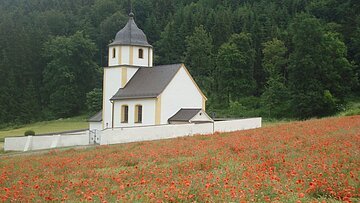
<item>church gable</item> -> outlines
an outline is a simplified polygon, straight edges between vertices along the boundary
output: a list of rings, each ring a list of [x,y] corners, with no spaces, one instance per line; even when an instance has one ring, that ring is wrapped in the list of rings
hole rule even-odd
[[[181,109],[184,108],[192,108],[201,109],[205,110],[205,104],[206,98],[200,90],[192,78],[183,64],[182,64],[180,68],[177,73],[159,97],[161,97],[161,124],[166,124],[168,121],[168,119]]]

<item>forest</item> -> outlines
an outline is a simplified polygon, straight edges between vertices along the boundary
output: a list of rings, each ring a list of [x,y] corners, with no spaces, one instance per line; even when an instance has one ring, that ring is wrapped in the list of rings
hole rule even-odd
[[[146,33],[149,43],[153,45],[155,54],[154,64],[184,63],[208,98],[207,107],[208,113],[220,117],[242,117],[261,116],[267,118],[284,118],[303,119],[333,115],[345,108],[348,100],[360,95],[359,77],[360,73],[360,4],[358,0],[132,0],[132,7],[137,25]],[[102,68],[107,66],[107,45],[114,39],[115,35],[127,22],[130,9],[130,1],[120,0],[0,0],[0,127],[43,120],[63,118],[84,114],[90,115],[101,108]]]

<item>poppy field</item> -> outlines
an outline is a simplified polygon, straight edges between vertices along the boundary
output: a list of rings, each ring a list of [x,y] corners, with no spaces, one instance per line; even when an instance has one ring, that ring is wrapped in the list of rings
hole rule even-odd
[[[85,149],[55,150],[40,154],[0,157],[0,202],[54,201],[75,202],[84,201],[107,202],[271,202],[360,202],[360,115],[351,117],[331,118],[288,123],[264,127],[260,129],[210,135],[188,137],[166,140],[96,147]]]

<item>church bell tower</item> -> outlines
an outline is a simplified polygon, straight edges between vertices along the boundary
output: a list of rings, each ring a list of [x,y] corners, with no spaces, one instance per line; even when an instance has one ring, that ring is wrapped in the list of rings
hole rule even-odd
[[[152,46],[148,43],[147,38],[143,31],[139,29],[134,20],[134,14],[131,12],[129,15],[129,19],[127,23],[124,28],[119,31],[116,35],[115,39],[109,46],[109,56],[108,65],[109,67],[122,65],[142,67],[153,67],[153,50]]]
[[[132,78],[139,68],[152,68],[153,64],[153,47],[148,43],[147,38],[143,31],[139,29],[134,20],[134,15],[131,11],[129,15],[129,19],[126,25],[117,33],[113,42],[108,45],[108,67],[104,67],[103,90],[103,110],[102,115],[103,129],[112,127],[112,116],[117,112],[113,112],[113,104],[110,100],[120,88],[124,88],[131,78]]]

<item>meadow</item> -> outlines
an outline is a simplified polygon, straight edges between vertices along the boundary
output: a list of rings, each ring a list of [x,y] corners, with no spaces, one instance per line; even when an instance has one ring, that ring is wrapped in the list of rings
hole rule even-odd
[[[23,136],[25,131],[29,130],[33,130],[37,134],[41,134],[58,132],[74,130],[87,129],[89,125],[85,116],[77,116],[79,117],[75,117],[55,120],[47,121],[43,121],[35,123],[23,125],[21,126],[15,126],[7,128],[0,129],[0,140],[1,140],[6,137],[17,136]]]
[[[210,135],[189,137],[158,141],[105,146],[86,149],[55,150],[38,155],[2,156],[0,160],[0,201],[46,201],[147,202],[338,202],[360,202],[360,116],[350,116],[271,125],[260,129]]]

